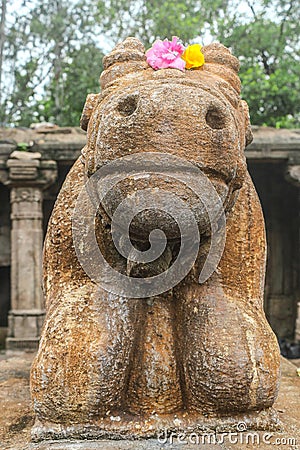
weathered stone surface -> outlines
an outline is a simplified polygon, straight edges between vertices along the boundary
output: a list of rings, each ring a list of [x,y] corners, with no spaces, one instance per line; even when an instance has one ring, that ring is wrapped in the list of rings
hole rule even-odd
[[[82,122],[87,131],[87,144],[70,172],[60,193],[49,224],[44,253],[45,287],[47,314],[39,351],[32,368],[31,389],[37,420],[33,433],[34,440],[57,438],[154,437],[161,428],[178,431],[216,430],[223,426],[233,430],[238,421],[246,422],[248,429],[276,429],[278,422],[271,409],[278,391],[279,353],[276,339],[265,318],[262,304],[266,254],[264,222],[258,198],[246,167],[244,148],[252,139],[246,103],[239,98],[240,85],[237,74],[238,63],[228,50],[219,44],[205,47],[206,64],[201,69],[183,72],[173,69],[153,70],[145,65],[142,46],[137,40],[129,38],[106,58],[105,70],[101,76],[102,93],[87,100]],[[111,233],[111,219],[122,201],[134,196],[137,190],[149,189],[153,196],[161,189],[184,200],[195,213],[201,243],[195,264],[185,279],[167,292],[151,298],[130,298],[105,289],[84,272],[75,250],[72,231],[72,217],[86,180],[117,159],[131,155],[159,155],[155,164],[164,166],[166,173],[163,179],[141,170],[138,177],[127,176],[102,199],[95,222],[96,242],[111,266],[121,273],[139,278],[155,274],[153,265],[134,266],[116,251]],[[180,157],[202,170],[221,200],[226,214],[226,242],[223,255],[209,279],[199,285],[198,279],[210,250],[211,229],[217,228],[221,213],[216,210],[213,221],[194,192],[179,182],[184,175],[190,181],[194,177],[177,169],[172,183],[172,167],[165,166],[165,155]],[[168,239],[165,256],[157,260],[157,274],[178,254],[181,235],[171,219],[158,208],[154,215],[146,212],[133,221],[131,236],[139,250],[145,251],[149,232],[161,226]],[[92,242],[87,242],[87,230],[82,226],[82,245],[91,256],[94,250]],[[88,202],[81,205],[82,220],[92,215]],[[188,226],[185,213],[179,208],[179,218]],[[119,222],[118,236],[123,239],[123,224]],[[204,189],[203,198],[210,197],[211,192]],[[88,191],[93,201],[98,196]]]
[[[41,154],[39,152],[35,152],[17,151],[13,151],[10,156],[11,159],[24,160],[22,161],[34,160],[38,160],[41,158]]]

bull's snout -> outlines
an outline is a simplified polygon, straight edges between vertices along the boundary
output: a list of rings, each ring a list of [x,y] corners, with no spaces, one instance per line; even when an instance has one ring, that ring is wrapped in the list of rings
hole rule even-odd
[[[213,130],[220,130],[226,128],[230,123],[230,112],[220,100],[213,98],[210,94],[203,90],[200,103],[199,100],[196,108],[191,105],[188,98],[187,102],[188,109],[192,108],[197,110],[197,119],[199,120]],[[136,119],[138,119],[140,115],[157,116],[161,111],[161,105],[156,105],[155,96],[152,102],[147,102],[139,107],[140,96],[138,92],[122,96],[118,101],[117,110],[120,115],[124,117],[129,117],[135,113],[136,113]],[[180,109],[176,104],[176,109],[172,103],[172,98],[169,106],[168,98],[164,103],[163,120],[164,122],[167,118],[171,122],[172,116],[176,118],[183,113],[182,106]]]
[[[237,160],[240,150],[239,133],[236,126],[233,107],[223,94],[217,91],[198,88],[192,85],[175,82],[158,83],[154,80],[143,85],[123,90],[122,95],[113,95],[103,103],[99,114],[100,120],[97,140],[96,167],[114,159],[135,153],[156,152],[171,154],[184,158],[201,168],[208,169],[220,175],[226,183],[230,182],[236,174]]]

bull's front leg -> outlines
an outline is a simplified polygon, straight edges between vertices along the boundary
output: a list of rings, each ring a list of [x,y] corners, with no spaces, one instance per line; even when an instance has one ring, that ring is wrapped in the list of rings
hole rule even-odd
[[[49,309],[38,354],[33,366],[31,376],[31,387],[35,411],[39,419],[66,425],[70,423],[85,423],[94,418],[105,417],[107,412],[119,411],[126,401],[126,395],[125,388],[135,335],[137,316],[137,300],[125,299],[109,293],[91,283],[90,285],[67,292],[61,298],[61,302],[58,309],[54,307]]]
[[[263,219],[258,197],[249,178],[240,193],[237,201],[227,220],[227,234],[225,250],[217,270],[209,280],[202,285],[197,284],[198,271],[192,283],[179,286],[176,294],[178,305],[177,325],[183,363],[187,406],[189,409],[211,413],[229,413],[263,409],[272,405],[277,395],[279,372],[279,352],[276,338],[265,318],[263,307],[263,294],[265,270],[265,235]]]
[[[68,175],[57,200],[49,223],[44,250],[44,265],[45,273],[44,286],[47,313],[39,349],[31,370],[31,385],[32,397],[36,414],[42,423],[50,422],[59,423],[64,426],[70,423],[84,423],[121,407],[124,402],[126,379],[137,327],[138,304],[136,300],[127,299],[106,291],[92,281],[82,269],[74,248],[72,229],[72,217],[80,193],[84,186],[84,165],[78,160]],[[99,231],[100,241],[108,246],[103,229]],[[83,209],[83,216],[90,212]]]

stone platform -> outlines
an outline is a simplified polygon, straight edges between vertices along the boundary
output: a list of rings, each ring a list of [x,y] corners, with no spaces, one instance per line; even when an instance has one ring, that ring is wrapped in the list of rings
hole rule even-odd
[[[7,450],[151,450],[172,449],[193,450],[199,448],[205,450],[209,449],[224,450],[256,449],[267,450],[271,448],[300,450],[300,378],[297,374],[297,366],[282,358],[282,376],[279,397],[275,404],[276,409],[282,424],[281,431],[271,432],[259,432],[247,431],[235,433],[231,435],[219,434],[215,435],[208,435],[204,437],[194,435],[174,437],[165,442],[164,436],[160,436],[160,442],[156,439],[129,441],[110,441],[106,440],[92,441],[48,441],[37,444],[31,442],[30,434],[34,419],[30,404],[29,383],[29,372],[34,353],[0,353],[0,450]],[[300,368],[300,361],[295,362]]]

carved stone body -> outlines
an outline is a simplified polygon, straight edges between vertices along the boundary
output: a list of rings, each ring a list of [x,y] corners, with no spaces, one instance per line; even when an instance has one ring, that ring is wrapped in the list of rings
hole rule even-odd
[[[265,318],[263,304],[266,249],[264,222],[258,197],[247,171],[243,152],[251,137],[247,106],[239,97],[238,62],[225,47],[217,43],[203,48],[206,62],[202,69],[183,72],[175,69],[152,70],[146,63],[143,46],[135,39],[129,38],[104,59],[104,71],[101,76],[102,94],[89,96],[82,117],[82,127],[87,130],[87,143],[82,156],[70,171],[58,197],[48,228],[44,252],[44,283],[47,313],[38,354],[32,367],[31,386],[37,422],[34,432],[35,439],[70,436],[85,437],[153,436],[164,427],[175,430],[216,428],[220,424],[228,423],[234,426],[240,417],[252,427],[265,427],[270,420],[270,409],[277,395],[279,371],[279,353],[276,339]],[[208,225],[200,209],[198,220],[201,242],[198,257],[190,273],[172,289],[153,298],[136,299],[112,294],[93,282],[81,267],[76,254],[72,237],[72,215],[79,195],[87,179],[108,162],[131,153],[161,152],[182,157],[200,168],[210,180],[222,201],[226,215],[226,244],[221,260],[208,280],[199,285],[198,278],[209,247]],[[156,186],[158,181],[146,176],[139,181],[124,181],[100,206],[95,225],[98,244],[110,265],[125,274],[140,276],[115,249],[111,237],[110,218],[123,198],[140,188]],[[133,225],[133,238],[141,249],[151,229],[161,222],[169,241],[168,248],[160,265],[169,265],[181,242],[176,230],[166,216],[145,215]],[[180,194],[193,204],[193,196],[175,183],[167,188]],[[154,267],[144,269],[150,277]]]

